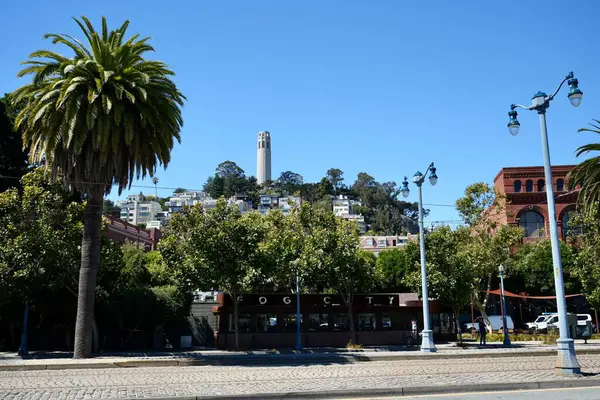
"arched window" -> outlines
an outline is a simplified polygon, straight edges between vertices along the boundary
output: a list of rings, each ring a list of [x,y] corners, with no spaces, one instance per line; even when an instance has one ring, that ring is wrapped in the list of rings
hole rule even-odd
[[[531,210],[532,211],[527,211],[522,214],[519,221],[520,226],[525,230],[525,237],[529,238],[534,237],[544,237],[544,218],[539,212]]]
[[[517,193],[521,192],[522,188],[522,184],[520,180],[516,180],[514,183],[514,192]]]
[[[557,191],[564,191],[564,180],[560,178],[558,179],[557,180]]]
[[[539,179],[537,183],[537,191],[539,192],[543,192],[545,188],[545,181],[543,179]]]
[[[531,180],[527,180],[526,183],[526,192],[533,192],[533,181]]]
[[[269,149],[270,149],[270,141],[271,140],[267,139],[266,144],[266,148]]]

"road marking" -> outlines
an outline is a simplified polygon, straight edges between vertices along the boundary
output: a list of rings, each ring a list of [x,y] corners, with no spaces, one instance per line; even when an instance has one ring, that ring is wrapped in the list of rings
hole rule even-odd
[[[581,387],[559,388],[538,389],[506,390],[467,392],[461,392],[438,394],[424,394],[422,395],[418,394],[405,396],[401,395],[396,396],[368,397],[364,397],[344,398],[347,400],[380,400],[406,397],[413,398],[428,398],[445,397],[468,396],[482,395],[515,393],[534,392],[561,391],[586,390],[589,389],[598,389],[598,386],[583,386]]]

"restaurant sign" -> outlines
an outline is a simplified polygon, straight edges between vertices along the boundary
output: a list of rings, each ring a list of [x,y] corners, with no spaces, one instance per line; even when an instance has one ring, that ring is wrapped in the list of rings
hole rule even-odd
[[[247,306],[295,306],[297,297],[293,294],[288,295],[284,294],[245,294],[239,297],[240,305]],[[399,294],[358,294],[353,296],[353,303],[356,305],[371,306],[399,306]],[[301,295],[301,305],[328,306],[340,306],[345,305],[343,297],[339,295],[326,295],[328,294],[316,295],[310,294],[308,295]]]

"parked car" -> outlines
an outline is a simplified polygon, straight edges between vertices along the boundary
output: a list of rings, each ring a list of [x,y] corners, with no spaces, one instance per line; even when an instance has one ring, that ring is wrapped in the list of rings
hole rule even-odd
[[[552,313],[550,314],[545,314],[540,316],[532,323],[527,324],[529,328],[531,333],[548,333],[548,329],[553,330],[558,329],[559,319],[558,313]],[[577,326],[586,326],[589,322],[591,323],[592,319],[591,314],[577,314]]]
[[[548,313],[539,316],[532,322],[526,323],[527,327],[532,334],[540,333],[544,332],[547,328],[547,324],[548,320],[555,314]]]
[[[488,315],[485,321],[486,328],[489,333],[502,330],[502,315]],[[472,323],[467,323],[464,328],[463,332],[479,332],[479,322],[483,317],[478,317],[477,319],[476,317],[474,327]],[[514,325],[511,316],[506,316],[508,330],[514,330]]]

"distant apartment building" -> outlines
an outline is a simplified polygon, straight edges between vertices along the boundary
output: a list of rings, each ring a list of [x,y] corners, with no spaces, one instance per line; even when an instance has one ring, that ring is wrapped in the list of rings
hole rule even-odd
[[[332,204],[333,212],[336,216],[344,218],[344,219],[356,222],[359,228],[360,233],[366,233],[366,226],[364,216],[360,215],[355,212],[354,207],[361,205],[361,201],[349,199],[347,196],[340,195],[332,200]]]
[[[121,208],[120,219],[135,225],[146,224],[156,219],[156,215],[162,212],[162,207],[157,201],[145,201],[144,195],[141,192],[140,194],[127,196],[125,200],[118,203],[120,208]]]
[[[394,235],[390,236],[374,236],[369,235],[365,236],[360,236],[360,248],[364,250],[372,252],[377,256],[382,251],[401,248],[407,244],[410,238],[409,236],[398,236]]]
[[[161,211],[155,215],[154,220],[151,221],[146,224],[146,228],[151,229],[149,228],[161,229],[167,226],[169,222],[170,218],[170,213],[167,211]]]
[[[206,199],[210,199],[210,197],[207,193],[203,192],[195,191],[186,192],[176,193],[164,204],[168,207],[169,213],[175,213],[183,211],[184,207],[191,207],[197,204],[202,204]]]
[[[260,196],[258,208],[259,214],[264,215],[268,214],[271,210],[278,209],[282,211],[284,215],[288,215],[292,209],[301,205],[301,198],[294,196],[281,196],[277,194],[262,194]]]
[[[214,199],[204,192],[184,192],[180,193],[177,193],[164,204],[169,208],[169,213],[172,214],[183,211],[184,207],[192,207],[199,204],[206,210],[213,209],[215,208],[218,200]],[[231,197],[226,201],[230,205],[237,205],[241,213],[252,211],[252,202],[246,195],[242,194],[240,195]]]

